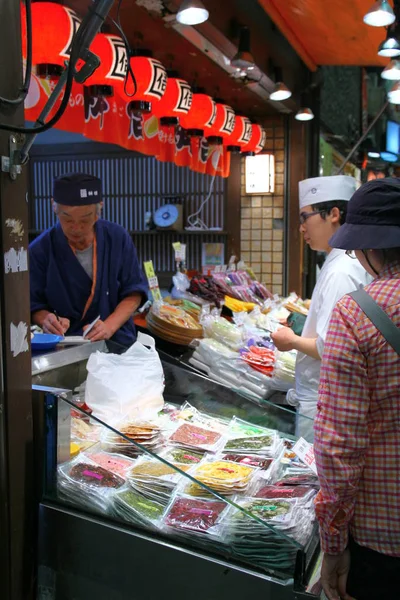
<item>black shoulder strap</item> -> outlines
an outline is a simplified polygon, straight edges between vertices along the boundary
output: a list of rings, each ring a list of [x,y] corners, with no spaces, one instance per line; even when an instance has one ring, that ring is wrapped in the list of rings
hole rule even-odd
[[[385,312],[372,298],[363,288],[349,294],[360,307],[365,314],[381,333],[388,343],[397,353],[400,357],[400,329],[396,326]]]

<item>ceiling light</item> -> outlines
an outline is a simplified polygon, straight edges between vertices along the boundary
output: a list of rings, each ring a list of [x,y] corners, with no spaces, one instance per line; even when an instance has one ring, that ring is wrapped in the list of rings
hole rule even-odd
[[[204,22],[208,19],[209,15],[208,11],[200,0],[184,0],[182,3],[176,16],[177,21],[182,24],[187,25],[196,25]]]
[[[240,32],[238,51],[231,61],[231,65],[238,68],[243,69],[254,69],[255,65],[255,60],[251,53],[250,48],[250,31],[248,27],[241,27]]]
[[[395,154],[390,152],[388,152],[385,151],[380,153],[380,157],[383,158],[381,159],[387,162],[397,162],[398,158],[399,157]]]
[[[311,109],[309,108],[300,108],[296,115],[295,114],[295,119],[299,121],[309,121],[314,119],[314,115]]]
[[[372,151],[368,151],[368,154],[367,152],[369,158],[373,158],[375,159],[380,158],[380,153],[378,151],[370,150]]]
[[[391,25],[395,20],[395,16],[392,8],[387,0],[379,0],[373,4],[373,5],[365,15],[364,14],[363,20],[367,25],[378,27],[383,27]]]
[[[397,36],[399,32],[397,26],[388,27],[386,39],[379,45],[378,55],[384,57],[392,58],[400,56],[400,44],[399,40]]]
[[[398,60],[391,60],[385,68],[381,73],[382,78],[387,80],[396,81],[400,80],[400,61]]]
[[[279,82],[275,84],[274,91],[270,93],[269,99],[273,101],[283,101],[288,99],[291,97],[292,93],[284,83],[280,82]]]
[[[397,82],[393,87],[388,93],[387,95],[388,99],[389,102],[393,104],[400,104],[400,82]]]

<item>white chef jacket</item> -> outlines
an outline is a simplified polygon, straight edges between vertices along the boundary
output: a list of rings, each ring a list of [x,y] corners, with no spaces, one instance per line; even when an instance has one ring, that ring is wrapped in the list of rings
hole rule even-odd
[[[302,337],[311,338],[317,338],[317,349],[322,358],[324,344],[332,312],[336,304],[344,295],[370,283],[372,278],[356,259],[352,259],[346,255],[344,250],[333,249],[328,255],[319,275],[312,295],[310,308],[302,333]],[[298,351],[296,363],[295,378],[295,389],[289,390],[287,397],[289,403],[298,407],[298,413],[296,427],[296,434],[305,437],[309,442],[313,441],[313,420],[316,415],[320,374],[321,361]]]

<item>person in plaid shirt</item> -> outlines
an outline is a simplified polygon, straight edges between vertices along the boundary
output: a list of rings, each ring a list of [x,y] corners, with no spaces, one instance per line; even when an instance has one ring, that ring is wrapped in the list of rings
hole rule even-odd
[[[353,597],[357,600],[392,600],[400,597],[400,358],[350,295],[346,295],[337,304],[333,312],[325,343],[322,362],[317,415],[315,421],[315,454],[321,488],[316,500],[316,511],[320,526],[321,544],[324,555],[321,575],[323,587],[329,600],[348,600]],[[345,249],[348,254],[358,260],[375,279],[365,290],[400,328],[400,178],[388,178],[368,182],[355,192],[350,200],[345,223],[330,240],[331,247]]]

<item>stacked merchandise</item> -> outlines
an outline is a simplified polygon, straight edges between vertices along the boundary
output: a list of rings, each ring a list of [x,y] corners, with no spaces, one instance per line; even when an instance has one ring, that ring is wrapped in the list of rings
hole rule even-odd
[[[201,326],[197,320],[187,312],[181,308],[163,303],[155,303],[151,309],[147,316],[147,324],[149,331],[161,338],[174,344],[183,345],[189,345],[194,339],[203,337],[203,331]]]
[[[182,475],[175,469],[178,468],[183,471],[187,471],[190,467],[186,464],[181,464],[174,462],[169,465],[155,459],[144,457],[138,460],[129,472],[128,479],[130,486],[135,490],[147,498],[158,501],[162,506],[167,504]]]
[[[207,497],[212,496],[211,490],[225,496],[231,496],[240,493],[245,493],[248,489],[257,471],[255,467],[221,459],[216,459],[213,457],[207,459],[198,466],[190,470],[190,474],[198,481],[205,485],[209,489],[206,489],[194,483],[186,484],[185,493],[191,496],[201,497],[203,496]]]
[[[127,486],[115,493],[112,499],[110,510],[111,514],[124,521],[140,526],[147,527],[151,529],[157,529],[158,522],[165,510],[165,506],[156,500],[151,499],[136,491],[130,487]]]
[[[211,552],[220,552],[226,555],[229,550],[219,530],[220,524],[225,515],[230,511],[230,505],[222,500],[207,498],[197,498],[181,494],[173,498],[161,522],[161,526],[163,531],[184,542],[195,545]]]
[[[109,429],[105,431],[101,439],[101,446],[104,451],[135,457],[141,452],[139,448],[129,442],[125,437],[133,441],[152,451],[162,445],[163,440],[161,426],[154,422],[132,423],[128,423],[119,424],[116,428],[124,437],[115,433]]]
[[[106,512],[112,496],[112,492],[124,486],[125,479],[109,470],[99,466],[88,457],[82,454],[70,462],[63,465],[58,469],[57,486],[58,494],[61,499],[67,501],[101,512]]]
[[[271,299],[272,295],[266,287],[261,283],[255,280],[244,270],[240,270],[221,273],[214,272],[212,276],[205,276],[193,277],[190,283],[189,292],[193,295],[205,300],[219,308],[223,303],[234,312],[241,310],[251,310],[256,306],[263,306],[267,299]],[[234,303],[235,299],[239,304]]]
[[[203,413],[187,403],[180,408],[168,404],[151,423],[122,423],[119,429],[144,445],[151,444],[152,455],[144,454],[137,456],[139,450],[134,447],[134,461],[124,454],[106,452],[98,445],[58,468],[58,488],[60,497],[80,506],[112,515],[125,522],[158,531],[210,551],[233,555],[238,560],[276,574],[292,575],[296,549],[305,545],[311,535],[314,519],[312,501],[317,485],[316,478],[310,469],[300,463],[292,451],[292,442],[281,438],[277,432],[236,418],[225,420]],[[130,444],[121,437],[112,441],[116,449]]]
[[[275,350],[270,337],[270,331],[275,331],[279,324],[262,314],[264,329],[257,326],[251,315],[238,315],[234,324],[217,315],[210,314],[203,317],[202,321],[205,337],[198,341],[194,352],[189,361],[194,367],[203,372],[216,381],[232,387],[237,391],[257,401],[266,398],[277,390],[285,392],[293,385],[296,355],[295,351],[281,353]],[[256,317],[260,320],[260,314],[259,310]],[[266,328],[268,318],[269,332]]]

